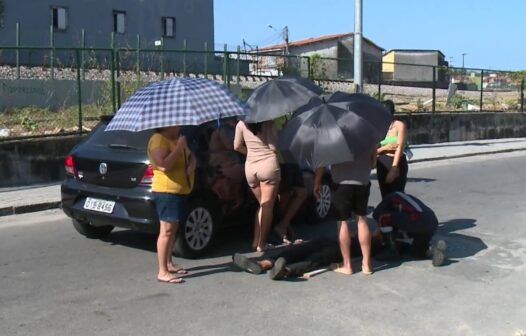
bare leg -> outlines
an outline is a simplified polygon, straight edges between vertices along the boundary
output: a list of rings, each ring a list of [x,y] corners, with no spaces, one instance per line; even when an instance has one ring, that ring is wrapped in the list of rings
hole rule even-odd
[[[371,253],[371,234],[369,229],[368,222],[366,216],[360,216],[356,215],[355,218],[357,223],[358,231],[358,237],[363,258],[362,263],[362,271],[365,273],[371,273],[372,269],[370,257]]]
[[[169,244],[167,248],[167,261],[168,259],[167,267],[168,271],[173,273],[174,272],[181,274],[186,274],[187,272],[181,267],[177,265],[172,261],[173,253],[173,248],[177,234],[179,226],[179,222],[174,222],[173,225],[173,231],[174,231],[170,238]]]
[[[276,227],[276,229],[282,236],[286,235],[288,226],[289,227],[290,223],[296,214],[308,195],[306,188],[298,188],[296,187],[291,195],[286,195],[290,197],[285,197],[286,202],[287,200],[286,209],[284,209],[284,214],[280,221]]]
[[[260,214],[259,214],[261,210],[259,209],[262,207],[259,207],[258,210],[255,215],[254,222],[254,236],[253,240],[252,245],[251,245],[254,250],[258,247],[258,243],[260,239],[260,235],[261,235],[259,218]],[[258,186],[251,189],[256,198],[258,202],[258,204],[261,204],[261,188]]]
[[[278,185],[262,183],[260,184],[261,192],[260,206],[259,213],[260,235],[257,248],[260,251],[264,249],[267,243],[266,240],[272,224],[273,208],[278,189]]]
[[[348,274],[352,274],[351,253],[351,237],[347,221],[338,221],[338,235],[340,250],[342,255],[343,263],[342,267],[335,270],[341,273]]]
[[[168,264],[171,260],[173,241],[175,238],[175,233],[178,225],[176,222],[172,222],[160,221],[160,230],[157,242],[157,252],[159,268],[158,277],[159,281],[160,280],[168,281],[174,277],[168,270]]]

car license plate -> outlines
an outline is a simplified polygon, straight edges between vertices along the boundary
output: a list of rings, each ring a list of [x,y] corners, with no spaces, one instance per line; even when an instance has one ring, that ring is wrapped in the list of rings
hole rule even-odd
[[[107,213],[112,213],[115,205],[115,201],[109,201],[88,197],[87,197],[85,202],[84,205],[84,209]]]

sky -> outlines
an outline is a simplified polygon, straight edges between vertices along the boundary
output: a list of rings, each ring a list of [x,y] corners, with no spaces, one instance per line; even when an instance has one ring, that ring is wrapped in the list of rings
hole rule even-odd
[[[479,68],[497,70],[526,70],[526,23],[524,19],[526,12],[526,0],[363,0],[363,36],[370,40],[387,51],[391,49],[427,49],[440,50],[453,67],[461,67],[463,60],[465,68]],[[216,50],[222,50],[224,44],[228,44],[228,49],[233,50],[239,45],[243,48],[243,39],[248,45],[260,47],[283,42],[281,31],[287,25],[289,32],[289,41],[293,41],[330,34],[354,32],[354,10],[355,0],[214,0],[215,40]]]

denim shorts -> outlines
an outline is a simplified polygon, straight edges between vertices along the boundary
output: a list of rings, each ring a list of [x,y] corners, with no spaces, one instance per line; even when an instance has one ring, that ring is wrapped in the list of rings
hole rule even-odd
[[[184,217],[186,212],[187,202],[187,195],[183,195],[168,193],[157,192],[153,192],[153,197],[157,214],[159,218],[159,220],[169,222],[180,222]]]

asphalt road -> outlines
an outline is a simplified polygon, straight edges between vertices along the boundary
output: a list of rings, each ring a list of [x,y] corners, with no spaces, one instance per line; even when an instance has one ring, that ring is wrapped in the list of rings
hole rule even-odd
[[[435,210],[441,223],[437,236],[448,243],[446,266],[433,268],[430,261],[407,261],[391,264],[375,263],[376,273],[369,277],[359,273],[349,276],[326,272],[307,281],[270,281],[266,275],[256,276],[236,271],[229,263],[231,253],[248,247],[248,238],[243,230],[223,234],[209,256],[199,260],[177,260],[191,271],[186,283],[179,285],[158,284],[155,280],[156,270],[155,237],[124,230],[114,231],[106,241],[85,239],[75,232],[68,219],[59,209],[21,215],[0,217],[0,335],[326,335],[519,335],[526,330],[526,225],[526,208],[524,198],[526,155],[515,153],[415,164],[411,165],[407,192],[419,197]],[[334,223],[327,223],[317,226],[301,226],[296,229],[308,236],[334,233]],[[377,187],[374,181],[370,205],[379,202]]]

